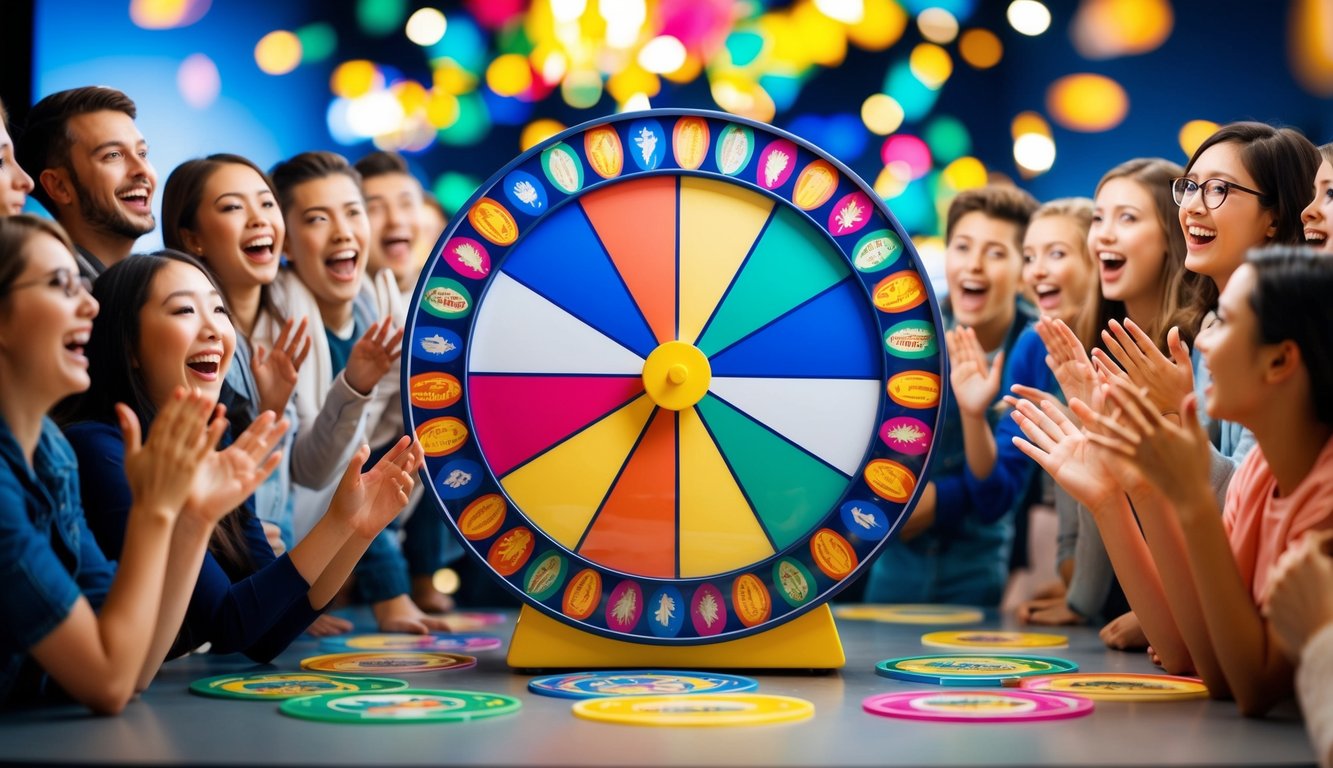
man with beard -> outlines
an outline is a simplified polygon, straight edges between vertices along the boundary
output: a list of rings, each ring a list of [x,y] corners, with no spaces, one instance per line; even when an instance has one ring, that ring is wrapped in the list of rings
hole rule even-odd
[[[19,146],[20,164],[38,179],[33,195],[69,233],[76,246],[80,273],[94,280],[102,271],[129,256],[137,238],[155,229],[152,199],[157,180],[155,171],[148,159],[148,145],[134,122],[137,111],[134,102],[119,90],[103,87],[84,87],[57,92],[42,99],[31,110]]]

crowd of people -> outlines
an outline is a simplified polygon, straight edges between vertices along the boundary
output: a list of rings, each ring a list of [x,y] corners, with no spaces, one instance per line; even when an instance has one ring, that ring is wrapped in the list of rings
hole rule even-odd
[[[443,219],[400,156],[377,151],[352,164],[333,152],[303,152],[265,171],[245,157],[219,153],[175,167],[161,191],[163,251],[131,255],[137,239],[160,226],[152,209],[158,181],[130,99],[120,91],[92,86],[52,94],[33,106],[16,140],[0,112],[0,564],[9,587],[0,598],[0,701],[15,705],[65,695],[102,712],[118,712],[167,659],[202,646],[269,660],[301,633],[335,634],[351,625],[325,612],[350,579],[385,632],[445,629],[429,574],[458,552],[414,479],[423,455],[402,424],[398,366],[406,304]],[[1161,158],[1132,158],[1108,170],[1091,194],[1039,203],[1015,185],[998,183],[957,194],[945,224],[947,296],[941,299],[952,388],[924,492],[864,580],[866,601],[999,606],[1014,571],[1026,563],[1027,521],[1042,509],[1059,518],[1051,587],[1016,606],[1019,620],[1036,624],[1096,623],[1112,648],[1146,648],[1167,672],[1197,674],[1214,694],[1257,716],[1297,691],[1326,764],[1333,748],[1333,560],[1333,248],[1333,144],[1318,148],[1295,130],[1245,121],[1222,126],[1182,166]],[[30,195],[50,213],[50,219],[21,213]]]

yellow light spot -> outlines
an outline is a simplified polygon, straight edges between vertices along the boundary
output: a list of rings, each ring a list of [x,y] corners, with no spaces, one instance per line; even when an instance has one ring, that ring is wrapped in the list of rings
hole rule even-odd
[[[957,159],[948,165],[942,172],[942,179],[955,191],[984,187],[987,182],[987,172],[983,163],[975,157],[966,156]]]
[[[1046,120],[1039,113],[1028,111],[1015,116],[1011,124],[1011,136],[1015,139],[1022,135],[1032,133],[1047,136],[1051,136],[1051,129]]]
[[[1190,121],[1183,125],[1178,135],[1178,141],[1185,155],[1192,156],[1196,149],[1219,128],[1219,124],[1207,120],[1198,119]]]
[[[832,19],[848,25],[859,23],[864,17],[864,4],[862,0],[814,0],[815,7],[822,13]]]
[[[299,39],[291,31],[278,30],[269,33],[259,40],[255,48],[254,55],[257,64],[261,71],[271,75],[282,75],[291,72],[299,65],[301,58],[301,45]]]
[[[360,97],[378,88],[383,88],[383,76],[372,62],[365,60],[349,60],[337,66],[330,77],[330,89],[336,95],[351,99]]]
[[[861,115],[863,122],[870,131],[878,135],[887,135],[897,130],[903,122],[904,114],[902,107],[894,98],[882,93],[876,93],[867,98],[863,103],[861,109]]]
[[[451,59],[445,58],[437,65],[433,72],[433,87],[456,96],[470,93],[476,89],[477,83],[476,76],[464,69]]]
[[[1320,97],[1333,96],[1333,5],[1323,0],[1294,0],[1291,6],[1289,28],[1288,61],[1297,80],[1308,92]]]
[[[610,77],[606,84],[607,90],[618,103],[624,103],[636,94],[644,94],[650,97],[658,95],[660,88],[660,80],[656,75],[636,65],[630,65]]]
[[[437,89],[432,89],[426,104],[426,117],[431,126],[437,129],[447,128],[455,123],[459,115],[459,103],[457,97],[451,93]]]
[[[390,91],[396,96],[403,109],[404,114],[412,115],[426,110],[429,99],[429,95],[424,86],[414,81],[409,80],[395,84]]]
[[[887,200],[898,196],[905,190],[910,180],[910,172],[905,163],[891,163],[883,168],[874,182],[873,189],[878,196]]]
[[[718,106],[731,113],[763,122],[771,121],[776,113],[775,104],[767,92],[755,82],[735,73],[715,77],[711,83],[711,93]]]
[[[851,42],[863,49],[877,51],[886,49],[898,41],[906,29],[908,18],[903,9],[893,0],[865,0],[861,21],[847,28],[846,33]]]
[[[921,43],[914,48],[910,56],[909,65],[914,76],[928,87],[935,90],[939,89],[952,73],[952,60],[947,51],[941,47],[930,43]]]
[[[961,36],[959,43],[960,53],[962,57],[968,64],[977,69],[988,69],[998,64],[1003,55],[1003,46],[1000,38],[988,30],[984,29],[970,29]]]
[[[603,90],[603,82],[600,74],[594,70],[576,70],[569,73],[561,84],[561,96],[569,106],[582,109],[595,106],[601,98]]]
[[[847,32],[844,25],[822,13],[813,4],[800,4],[793,9],[791,18],[809,61],[827,67],[833,67],[841,64],[846,54]]]
[[[1104,59],[1150,52],[1161,46],[1171,34],[1174,21],[1170,0],[1084,0],[1080,5],[1071,24],[1071,37],[1076,48],[1083,56],[1093,59]]]
[[[486,71],[486,81],[491,90],[502,96],[515,96],[526,91],[532,85],[531,70],[526,56],[515,54],[504,54],[492,61]]]
[[[693,81],[699,77],[703,70],[703,62],[699,57],[692,55],[687,55],[684,63],[679,68],[672,72],[664,73],[664,77],[674,83],[688,83]]]
[[[525,126],[520,135],[520,151],[525,151],[564,130],[566,126],[555,120],[542,118],[534,121]]]
[[[1129,109],[1129,99],[1124,89],[1115,81],[1104,76],[1092,74],[1074,74],[1060,78],[1049,87],[1046,100],[1047,110],[1055,121],[1067,129],[1088,132],[1096,132],[1108,130],[1120,124],[1124,119]]]
[[[922,10],[917,16],[917,24],[922,36],[931,42],[943,45],[951,42],[957,37],[959,30],[959,23],[952,13],[943,8],[934,7]]]
[[[442,594],[449,595],[455,594],[461,585],[461,581],[458,573],[451,568],[443,568],[435,572],[432,577],[432,583],[435,589]]]
[[[145,29],[167,29],[187,26],[197,21],[206,13],[210,6],[210,0],[130,0],[130,17],[135,24]]]

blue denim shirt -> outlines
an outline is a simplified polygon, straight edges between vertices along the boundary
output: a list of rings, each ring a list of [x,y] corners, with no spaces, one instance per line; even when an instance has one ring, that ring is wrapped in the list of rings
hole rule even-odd
[[[32,701],[42,695],[49,682],[27,652],[66,619],[79,597],[84,595],[96,611],[103,605],[116,569],[101,552],[88,528],[81,504],[77,463],[72,449],[51,419],[44,419],[31,468],[6,423],[0,418],[0,586],[0,701],[0,706]]]

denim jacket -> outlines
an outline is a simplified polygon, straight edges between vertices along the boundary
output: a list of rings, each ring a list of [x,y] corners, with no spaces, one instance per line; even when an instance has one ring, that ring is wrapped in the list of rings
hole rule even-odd
[[[116,568],[101,552],[88,528],[81,504],[77,463],[72,449],[51,419],[44,419],[31,468],[6,423],[0,418],[0,585],[0,702],[0,706],[29,702],[43,695],[49,682],[27,652],[67,618],[80,596],[86,597],[94,610],[100,609],[110,588]]]

